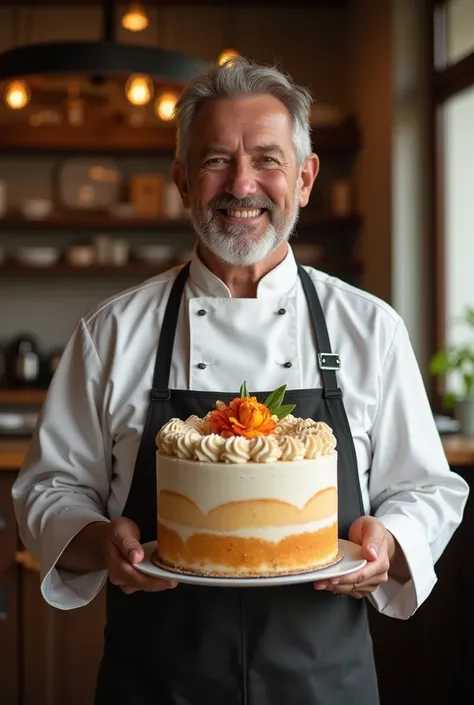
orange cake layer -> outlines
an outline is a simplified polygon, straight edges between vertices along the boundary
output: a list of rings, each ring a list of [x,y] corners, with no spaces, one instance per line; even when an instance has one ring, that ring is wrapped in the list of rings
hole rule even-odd
[[[290,535],[278,542],[254,538],[200,533],[193,534],[184,542],[178,533],[159,523],[158,526],[160,551],[158,561],[169,568],[206,575],[249,576],[269,576],[304,572],[316,569],[333,562],[337,554],[337,527],[336,523],[318,531]],[[213,566],[218,567],[214,572]]]
[[[158,513],[161,521],[171,522],[182,526],[220,531],[234,531],[239,529],[289,526],[308,523],[332,517],[337,513],[337,491],[334,486],[320,491],[310,498],[301,510],[289,503],[273,499],[257,499],[233,501],[218,506],[206,513],[200,510],[192,500],[180,494],[166,490],[160,492],[158,498]]]

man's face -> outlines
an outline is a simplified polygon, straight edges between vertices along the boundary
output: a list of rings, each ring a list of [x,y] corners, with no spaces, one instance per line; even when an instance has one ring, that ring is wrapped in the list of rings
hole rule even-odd
[[[263,259],[290,236],[297,219],[300,206],[306,205],[310,191],[297,163],[290,116],[286,108],[278,99],[268,95],[256,95],[215,100],[203,105],[195,116],[190,136],[186,178],[182,169],[177,181],[185,203],[191,210],[191,216],[197,235],[206,247],[224,262],[236,266],[249,266]]]

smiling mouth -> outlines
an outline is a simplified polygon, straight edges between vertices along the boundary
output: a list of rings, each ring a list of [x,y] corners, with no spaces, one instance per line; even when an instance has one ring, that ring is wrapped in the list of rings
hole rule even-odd
[[[228,217],[245,219],[250,218],[254,218],[258,217],[268,210],[264,208],[237,208],[233,207],[233,208],[222,209],[218,209],[220,213]]]

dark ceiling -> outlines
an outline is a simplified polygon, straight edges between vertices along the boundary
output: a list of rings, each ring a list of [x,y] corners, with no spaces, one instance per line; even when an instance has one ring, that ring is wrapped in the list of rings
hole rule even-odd
[[[237,5],[239,7],[251,6],[255,7],[260,5],[270,7],[267,0],[260,0],[232,0],[144,0],[144,6],[174,6],[178,5],[199,6],[229,7]],[[103,1],[99,0],[0,0],[0,6],[58,6],[69,7],[99,6],[103,5]],[[337,9],[348,5],[349,0],[313,0],[309,3],[312,8],[316,7]],[[308,5],[308,0],[277,0],[271,4],[271,7],[290,7]],[[117,0],[117,5],[123,6],[127,5],[127,0]]]

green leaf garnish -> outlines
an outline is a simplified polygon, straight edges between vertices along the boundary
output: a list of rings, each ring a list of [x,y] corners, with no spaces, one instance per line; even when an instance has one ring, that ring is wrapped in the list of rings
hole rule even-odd
[[[290,405],[284,405],[279,407],[274,413],[278,418],[280,420],[291,413],[296,407],[296,405],[292,404],[288,404]]]
[[[276,411],[282,403],[286,389],[286,385],[283,385],[274,391],[267,397],[263,403],[272,413],[276,413]]]
[[[283,385],[268,395],[264,402],[262,402],[264,406],[266,406],[272,415],[277,416],[278,420],[279,420],[292,413],[296,406],[297,405],[291,404],[282,405],[282,404],[286,390],[286,385]],[[251,396],[247,388],[246,382],[244,381],[240,388],[240,398],[247,398]]]
[[[250,396],[247,389],[246,382],[244,381],[245,382],[241,385],[240,392],[240,397],[242,398],[246,398]]]

